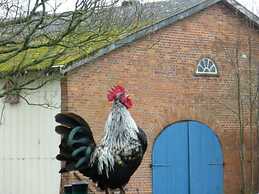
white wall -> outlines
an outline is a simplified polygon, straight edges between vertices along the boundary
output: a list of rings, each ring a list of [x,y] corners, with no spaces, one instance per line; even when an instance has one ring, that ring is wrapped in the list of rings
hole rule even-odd
[[[60,108],[47,109],[42,107],[29,105],[22,100],[19,104],[15,105],[5,104],[3,115],[0,126],[0,194],[59,194],[60,178],[58,171],[60,167],[60,163],[54,158],[58,152],[58,146],[60,138],[55,132],[54,128],[56,124],[55,125],[54,117],[56,113],[60,112]],[[52,105],[60,107],[61,96],[60,87],[60,83],[57,81],[51,83],[37,91],[33,91],[27,98],[33,103],[49,103]],[[3,99],[0,99],[0,113],[3,109],[1,108],[4,106]]]

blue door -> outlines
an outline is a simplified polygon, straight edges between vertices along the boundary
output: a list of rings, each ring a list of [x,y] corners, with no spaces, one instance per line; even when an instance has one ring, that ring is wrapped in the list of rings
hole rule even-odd
[[[193,121],[186,121],[182,122],[179,122],[169,126],[164,130],[156,140],[153,149],[152,161],[153,183],[153,194],[223,194],[223,160],[221,146],[217,137],[209,127],[199,122]]]

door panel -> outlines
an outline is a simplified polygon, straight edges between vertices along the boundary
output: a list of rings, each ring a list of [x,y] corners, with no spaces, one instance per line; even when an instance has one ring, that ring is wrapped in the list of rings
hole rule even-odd
[[[223,162],[222,155],[219,142],[217,138],[213,132],[206,125],[193,121],[189,122],[189,143],[190,151],[189,149],[190,167],[190,186],[191,194],[223,194],[223,186],[222,188],[223,182]]]
[[[169,126],[159,137],[156,142],[153,149],[153,182],[156,184],[153,184],[153,192],[159,194],[188,194],[188,174],[186,174],[188,167],[188,155],[185,153],[188,152],[187,141],[188,130],[187,129],[187,123],[177,123],[177,124]],[[179,138],[173,138],[177,136]]]
[[[153,148],[152,162],[153,172],[153,194],[223,194],[223,162],[221,146],[217,137],[210,128],[200,122],[192,121],[184,121],[186,122],[181,122],[171,125],[164,130],[157,139]]]

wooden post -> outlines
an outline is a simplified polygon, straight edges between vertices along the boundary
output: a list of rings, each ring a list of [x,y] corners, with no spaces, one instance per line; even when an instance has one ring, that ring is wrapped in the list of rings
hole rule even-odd
[[[72,185],[65,185],[64,188],[64,194],[72,194]]]
[[[72,194],[88,194],[88,184],[84,182],[80,182],[72,184]]]

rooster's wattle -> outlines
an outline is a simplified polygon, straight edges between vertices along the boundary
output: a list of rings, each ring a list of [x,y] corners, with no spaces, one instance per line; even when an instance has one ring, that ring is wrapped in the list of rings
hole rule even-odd
[[[116,86],[109,91],[107,97],[109,101],[113,102],[111,112],[110,112],[104,128],[105,133],[99,145],[96,145],[90,128],[87,122],[79,116],[73,113],[58,113],[55,118],[57,122],[61,124],[56,127],[56,132],[62,135],[62,138],[60,146],[60,154],[56,155],[58,160],[65,161],[65,165],[60,171],[61,173],[74,170],[78,170],[83,174],[91,179],[103,190],[107,193],[109,188],[113,189],[118,188],[123,192],[123,188],[127,183],[140,164],[147,147],[147,137],[143,130],[137,126],[130,113],[128,110],[132,105],[131,99],[127,96],[124,88],[120,86]]]

